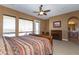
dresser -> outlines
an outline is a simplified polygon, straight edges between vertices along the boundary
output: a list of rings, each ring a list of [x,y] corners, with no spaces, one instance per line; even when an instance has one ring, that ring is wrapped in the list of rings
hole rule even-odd
[[[76,31],[70,31],[72,32],[68,32],[68,37],[69,41],[76,42],[74,43],[79,43],[79,38],[78,40],[79,33]]]

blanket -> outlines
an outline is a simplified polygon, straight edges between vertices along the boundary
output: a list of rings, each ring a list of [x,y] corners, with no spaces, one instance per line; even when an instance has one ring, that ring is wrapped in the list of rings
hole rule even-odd
[[[52,54],[52,46],[49,40],[46,38],[34,36],[19,36],[17,37],[4,37],[0,38],[0,54],[3,55],[47,55]]]

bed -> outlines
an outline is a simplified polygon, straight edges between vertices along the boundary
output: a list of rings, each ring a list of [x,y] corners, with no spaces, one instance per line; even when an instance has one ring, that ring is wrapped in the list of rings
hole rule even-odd
[[[11,37],[1,37],[0,35],[0,55],[49,55],[53,53],[52,49],[52,45],[48,39],[43,37],[34,36],[28,35],[24,35],[26,36]]]

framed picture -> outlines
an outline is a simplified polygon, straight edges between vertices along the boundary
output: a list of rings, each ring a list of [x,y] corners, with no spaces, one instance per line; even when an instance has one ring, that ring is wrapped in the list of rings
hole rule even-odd
[[[56,28],[60,28],[61,26],[61,21],[54,21],[53,23],[53,27]]]

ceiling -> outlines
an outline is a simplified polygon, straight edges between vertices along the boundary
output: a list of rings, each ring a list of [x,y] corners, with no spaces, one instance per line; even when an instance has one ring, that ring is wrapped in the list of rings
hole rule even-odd
[[[50,17],[62,14],[74,11],[79,10],[79,4],[43,4],[42,3],[43,7],[44,10],[50,9],[51,11],[47,13],[47,16],[43,15],[45,16],[38,16],[38,14],[32,12],[34,11],[38,11],[39,8],[38,7],[42,4],[4,4],[0,4],[2,5],[9,8],[22,12],[36,17],[39,18],[44,19],[48,19]]]

